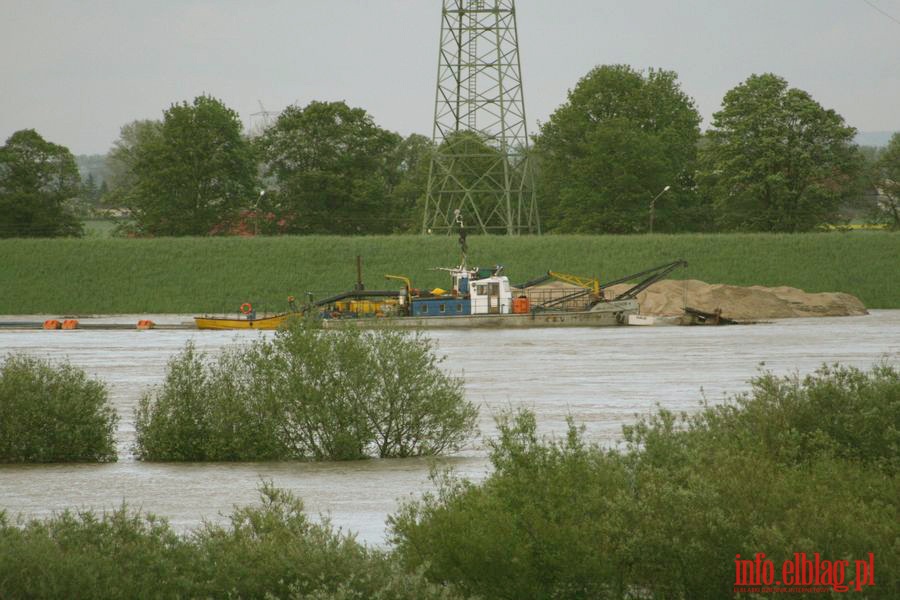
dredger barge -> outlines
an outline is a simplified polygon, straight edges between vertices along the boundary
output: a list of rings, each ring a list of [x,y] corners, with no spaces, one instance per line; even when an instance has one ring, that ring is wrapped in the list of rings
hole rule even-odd
[[[385,279],[403,284],[398,290],[367,290],[362,281],[360,259],[357,257],[357,281],[354,289],[319,300],[309,299],[301,308],[289,297],[290,311],[258,318],[249,303],[242,305],[242,317],[201,316],[194,319],[199,329],[275,329],[294,315],[318,315],[326,328],[351,325],[375,328],[496,328],[613,326],[627,324],[630,316],[640,313],[636,295],[687,262],[680,260],[601,284],[598,278],[585,278],[552,271],[536,279],[516,285],[511,283],[500,265],[488,268],[467,267],[464,254],[462,264],[456,267],[438,269],[449,272],[450,288],[416,289],[409,278],[399,275],[385,275]],[[606,288],[627,282],[635,282],[627,290],[608,298]]]
[[[501,265],[485,268],[467,266],[467,232],[457,211],[461,257],[459,267],[435,269],[448,272],[450,279],[450,289],[434,288],[426,291],[415,288],[410,278],[402,275],[385,275],[386,280],[403,283],[399,290],[367,290],[363,284],[361,257],[357,256],[357,282],[352,290],[318,300],[308,294],[304,307],[298,307],[293,297],[288,298],[290,311],[258,318],[250,302],[241,306],[242,317],[220,317],[206,315],[194,318],[198,329],[276,329],[293,316],[319,316],[325,327],[352,325],[373,328],[497,328],[613,326],[626,324],[640,315],[636,295],[680,266],[688,265],[685,261],[679,260],[601,284],[598,277],[586,278],[550,271],[538,278],[517,285],[511,284]],[[623,292],[608,298],[604,288],[630,282],[634,283]],[[563,285],[545,285],[557,281]]]

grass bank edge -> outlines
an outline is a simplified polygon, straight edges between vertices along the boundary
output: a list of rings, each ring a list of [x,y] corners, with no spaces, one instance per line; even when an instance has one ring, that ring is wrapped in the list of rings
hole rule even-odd
[[[362,256],[364,281],[370,290],[392,285],[383,279],[384,274],[409,275],[417,287],[446,286],[445,275],[433,267],[457,265],[460,257],[456,236],[287,236],[248,238],[64,239],[0,239],[0,314],[102,314],[232,312],[245,300],[273,313],[285,309],[288,294],[302,299],[307,291],[317,296],[352,288],[356,278],[355,256]],[[469,262],[480,266],[502,264],[513,282],[528,280],[550,269],[609,280],[681,257],[690,265],[672,276],[735,285],[792,286],[811,292],[844,292],[858,296],[868,308],[900,309],[900,232],[861,231],[802,234],[700,234],[625,236],[597,236],[575,235],[531,237],[470,236]]]

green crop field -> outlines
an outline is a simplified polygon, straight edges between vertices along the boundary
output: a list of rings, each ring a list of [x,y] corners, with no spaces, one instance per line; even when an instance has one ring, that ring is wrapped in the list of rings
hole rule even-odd
[[[40,240],[26,239],[0,240],[0,314],[75,314],[235,312],[241,303],[249,300],[260,310],[284,311],[288,294],[301,300],[308,290],[317,296],[352,288],[356,278],[355,256],[362,255],[366,289],[395,289],[398,283],[384,281],[383,274],[408,275],[416,287],[448,286],[447,274],[429,269],[457,265],[460,257],[456,236],[401,236],[359,237],[309,236],[262,238],[174,238],[140,239],[102,238]],[[855,294],[870,308],[900,308],[900,232],[836,232],[811,234],[717,234],[618,236],[469,237],[469,263],[483,266],[502,264],[513,282],[523,281],[553,270],[610,280],[679,258],[687,259],[689,267],[672,276],[739,285],[794,286],[811,292],[838,291]]]

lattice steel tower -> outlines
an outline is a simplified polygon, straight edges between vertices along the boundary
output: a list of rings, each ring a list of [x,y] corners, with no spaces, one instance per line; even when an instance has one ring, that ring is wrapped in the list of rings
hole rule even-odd
[[[433,139],[436,149],[431,160],[423,221],[423,232],[450,232],[460,214],[467,226],[481,233],[540,233],[538,210],[528,153],[529,143],[526,121],[514,0],[443,0],[441,33],[434,118]]]

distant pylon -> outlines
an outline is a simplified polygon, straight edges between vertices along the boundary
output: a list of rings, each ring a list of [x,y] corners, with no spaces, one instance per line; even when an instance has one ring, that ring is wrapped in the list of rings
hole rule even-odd
[[[277,118],[280,113],[276,111],[267,111],[261,100],[257,100],[261,111],[250,114],[251,122],[248,133],[252,138],[263,133],[268,130],[272,123],[272,117]],[[257,123],[255,127],[252,125],[254,117],[261,117],[262,124]]]
[[[423,219],[423,233],[430,231],[448,233],[454,228],[455,214],[460,214],[478,233],[540,233],[540,225],[530,160],[514,0],[443,0],[442,19],[433,132],[435,151],[431,159]]]

